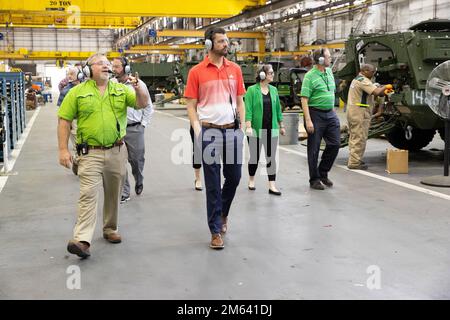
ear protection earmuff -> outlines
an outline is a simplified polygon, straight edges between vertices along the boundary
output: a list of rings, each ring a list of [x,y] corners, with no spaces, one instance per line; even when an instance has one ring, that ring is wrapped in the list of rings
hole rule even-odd
[[[82,69],[78,68],[77,78],[81,83],[85,78],[84,74],[82,70]]]
[[[89,65],[89,61],[88,59],[84,65],[83,64],[82,70],[81,68],[83,74],[86,78],[90,78],[92,74],[92,70],[90,64]]]
[[[266,76],[266,74],[264,70],[261,70],[259,73],[259,77],[261,81],[264,80],[265,80]]]
[[[125,58],[127,57],[121,57],[121,61],[123,68],[125,74],[130,74],[131,72],[131,67],[128,62],[129,61]]]
[[[205,48],[208,52],[209,51],[213,49],[213,47],[214,43],[213,45],[212,35],[210,34],[208,34],[206,39],[205,42]]]
[[[322,47],[320,50],[320,55],[316,58],[315,62],[320,65],[324,65],[325,61],[324,53],[324,49]]]

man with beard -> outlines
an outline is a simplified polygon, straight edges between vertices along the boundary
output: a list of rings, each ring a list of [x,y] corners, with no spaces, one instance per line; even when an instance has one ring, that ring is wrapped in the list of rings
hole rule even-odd
[[[245,124],[245,108],[243,98],[245,90],[241,69],[238,65],[224,58],[228,54],[229,42],[224,29],[216,27],[210,27],[205,32],[205,44],[208,54],[203,61],[190,70],[184,95],[187,100],[187,108],[189,117],[195,136],[194,143],[198,143],[201,150],[206,191],[208,225],[212,236],[211,238],[210,247],[214,249],[220,249],[224,248],[222,236],[227,231],[229,211],[238,185],[241,177],[242,161],[242,151],[244,134],[240,124]],[[223,162],[223,173],[225,180],[222,188],[221,181],[221,157]]]

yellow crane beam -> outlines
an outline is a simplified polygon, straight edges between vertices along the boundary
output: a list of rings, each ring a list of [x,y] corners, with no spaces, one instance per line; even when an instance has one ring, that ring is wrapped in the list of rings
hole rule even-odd
[[[22,48],[17,51],[12,52],[4,51],[0,51],[0,59],[28,60],[85,60],[96,52],[81,52],[59,51],[29,51],[26,49]],[[118,52],[108,52],[107,55],[108,58],[120,57],[122,55]]]
[[[141,22],[139,17],[133,17],[113,16],[109,17],[105,16],[80,16],[79,19],[73,19],[66,15],[42,14],[7,14],[3,15],[0,15],[0,24],[4,25],[8,24],[13,27],[44,28],[52,27],[59,28],[88,28],[92,29],[109,28],[116,28],[133,29],[137,27]]]
[[[345,48],[345,43],[343,42],[339,42],[335,43],[329,43],[321,45],[312,45],[300,46],[299,49],[302,50],[312,50],[319,49],[323,47],[325,47],[331,49],[341,49]]]
[[[266,0],[216,0],[212,1],[196,0],[181,0],[161,1],[157,0],[135,1],[127,4],[122,0],[95,1],[87,0],[35,0],[31,1],[21,0],[0,0],[0,12],[15,13],[20,13],[29,12],[33,13],[52,12],[56,13],[65,12],[78,12],[84,15],[102,15],[127,16],[192,17],[198,18],[202,17],[207,18],[227,18],[238,14],[248,8],[265,5]]]
[[[228,31],[227,34],[228,38],[249,39],[256,39],[258,42],[258,50],[260,54],[264,54],[265,50],[265,46],[266,32],[261,32],[253,31],[255,32],[241,31]],[[182,30],[177,29],[173,30],[167,30],[157,31],[156,37],[173,37],[194,38],[204,38],[204,31],[198,30]]]
[[[204,49],[205,46],[201,44],[156,44],[154,45],[136,45],[129,49],[134,50],[180,50],[199,49]]]
[[[205,31],[197,30],[186,30],[178,29],[170,30],[165,30],[157,31],[156,37],[173,37],[194,38],[204,38]],[[236,31],[228,31],[227,34],[228,38],[251,39],[266,39],[266,32],[258,32]]]
[[[184,55],[186,51],[182,50],[147,50],[141,49],[137,50],[131,49],[133,50],[124,50],[123,53],[126,54],[167,54],[180,55]]]

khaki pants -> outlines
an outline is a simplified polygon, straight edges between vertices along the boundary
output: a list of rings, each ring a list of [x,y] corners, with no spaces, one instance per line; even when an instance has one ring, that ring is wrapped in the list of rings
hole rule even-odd
[[[350,105],[347,111],[347,117],[349,129],[349,153],[348,166],[352,167],[360,165],[365,151],[367,138],[371,120],[371,113],[369,107],[362,107]]]
[[[80,182],[80,197],[78,203],[78,217],[76,225],[74,229],[74,240],[79,241],[84,241],[91,243],[96,224],[99,187],[103,184],[104,194],[103,219],[103,233],[108,234],[117,231],[118,211],[120,197],[126,169],[127,150],[125,145],[106,150],[94,150],[90,149],[88,154],[79,157],[79,163],[78,174]]]

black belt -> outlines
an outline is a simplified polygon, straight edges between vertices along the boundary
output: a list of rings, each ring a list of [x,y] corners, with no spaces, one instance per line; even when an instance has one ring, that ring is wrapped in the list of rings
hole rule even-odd
[[[202,122],[201,121],[201,126],[206,128],[210,128],[225,129],[234,128],[235,124],[233,123],[226,124],[222,125],[217,125],[212,123]]]
[[[309,108],[315,111],[326,113],[332,111],[333,109],[334,108],[328,109],[321,109],[313,107],[311,107]]]
[[[111,149],[117,146],[120,146],[124,144],[124,141],[122,140],[120,140],[116,142],[111,146],[95,146],[89,145],[89,149],[95,149],[106,150]]]
[[[128,127],[136,126],[141,124],[141,122],[134,122],[136,123],[127,124],[127,128]]]

